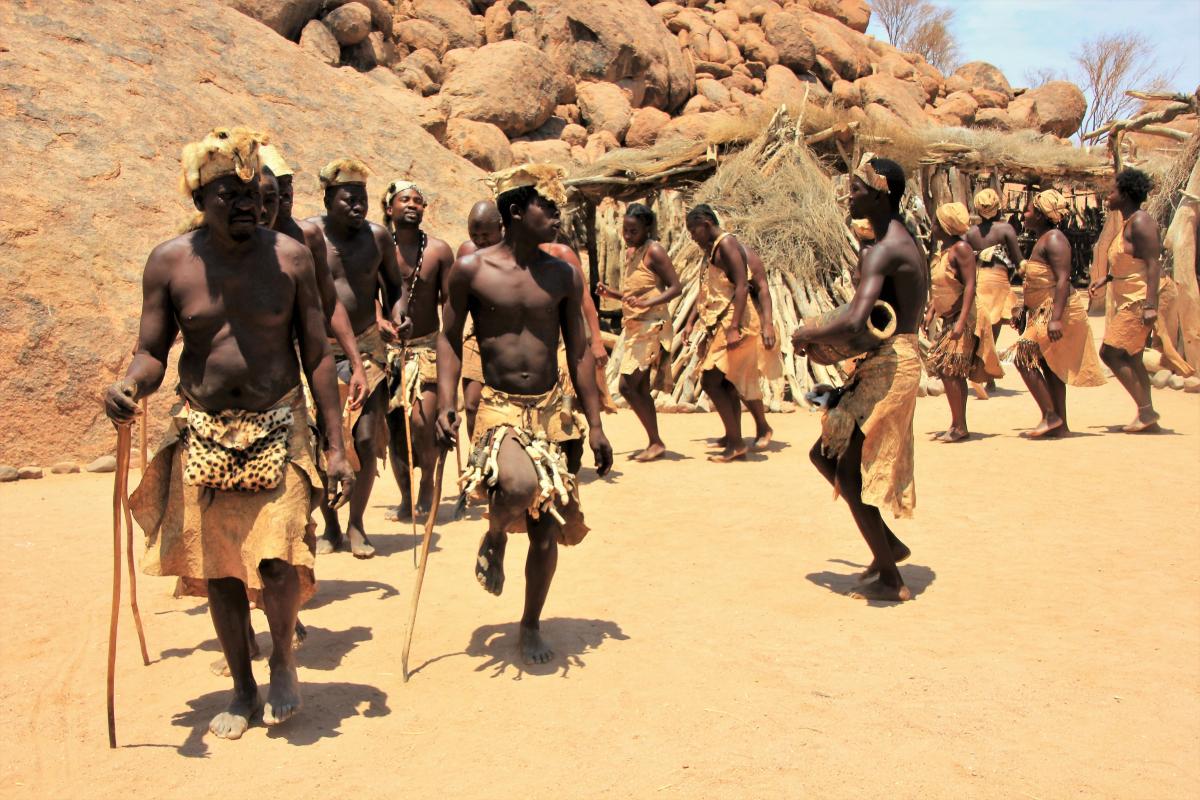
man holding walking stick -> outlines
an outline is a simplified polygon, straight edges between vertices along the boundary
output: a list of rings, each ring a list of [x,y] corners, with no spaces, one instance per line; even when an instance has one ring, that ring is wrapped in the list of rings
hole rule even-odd
[[[170,349],[178,333],[184,342],[178,369],[181,397],[166,438],[130,499],[131,510],[148,537],[142,568],[147,574],[179,576],[184,593],[208,597],[213,622],[235,685],[229,708],[211,720],[208,730],[222,738],[239,739],[261,705],[248,648],[249,600],[266,610],[273,643],[270,684],[262,717],[267,726],[281,723],[300,710],[301,702],[292,646],[298,608],[314,591],[315,526],[310,517],[322,493],[299,380],[304,369],[326,431],[329,492],[348,494],[355,478],[346,460],[336,379],[311,253],[301,243],[258,225],[261,206],[258,141],[252,131],[220,128],[183,150],[183,185],[203,219],[198,227],[153,249],[143,275],[143,302],[137,351],[124,379],[109,387],[105,395],[106,414],[118,425],[135,417],[139,399],[159,389]]]

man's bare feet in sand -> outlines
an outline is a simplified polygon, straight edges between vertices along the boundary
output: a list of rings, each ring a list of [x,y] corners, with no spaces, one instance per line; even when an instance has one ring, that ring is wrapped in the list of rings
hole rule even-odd
[[[505,577],[503,569],[503,561],[507,537],[504,533],[494,541],[490,535],[484,535],[478,552],[475,573],[477,580],[484,589],[493,595],[500,596],[503,589]]]
[[[1122,431],[1128,433],[1151,433],[1161,431],[1159,424],[1160,415],[1151,408],[1146,408],[1139,408],[1138,414],[1132,423],[1123,427]]]
[[[278,725],[295,715],[302,707],[297,674],[294,663],[273,665],[271,669],[271,678],[267,701],[263,709],[263,723],[268,726]]]
[[[756,438],[751,449],[755,452],[762,452],[767,450],[773,438],[773,429],[767,428],[764,432],[756,433]]]
[[[989,399],[988,389],[995,389],[994,383],[990,383],[988,387],[985,387],[984,384],[971,382],[971,387],[978,399],[985,400]]]
[[[934,438],[943,443],[954,443],[967,440],[970,436],[969,431],[962,429],[952,427],[940,435]]]
[[[327,528],[326,530],[318,540],[316,546],[316,555],[327,555],[340,550],[343,542],[343,533],[339,530],[331,530]]]
[[[748,449],[743,442],[739,447],[725,447],[719,454],[709,455],[708,460],[715,463],[727,463],[746,457]]]
[[[405,499],[397,506],[391,507],[385,514],[385,520],[391,522],[409,521],[412,515],[411,506],[409,501]]]
[[[348,535],[351,552],[355,558],[364,559],[368,559],[374,556],[376,551],[365,532],[362,530],[362,526],[351,523],[348,527]]]
[[[665,445],[660,442],[655,444],[650,444],[647,448],[632,455],[631,460],[638,462],[647,462],[655,460],[663,456],[666,451]]]
[[[852,598],[873,601],[902,602],[912,600],[912,594],[909,588],[903,584],[897,587],[887,585],[878,580],[876,580],[851,590],[846,595]]]
[[[1064,421],[1056,414],[1051,413],[1045,415],[1039,423],[1037,427],[1025,434],[1026,438],[1046,438],[1052,435],[1058,435],[1054,433],[1064,426]]]
[[[235,692],[227,709],[216,716],[209,722],[209,732],[222,739],[236,740],[240,738],[248,728],[251,719],[260,708],[257,686],[252,684],[247,692],[241,693]]]
[[[905,545],[897,539],[892,549],[893,560],[897,564],[904,563],[911,555],[911,550]],[[878,576],[880,570],[875,561],[873,561],[857,578],[859,582],[865,582]]]
[[[519,645],[523,661],[527,664],[543,664],[548,662],[554,657],[554,653],[547,643],[543,640],[538,629],[519,625]]]

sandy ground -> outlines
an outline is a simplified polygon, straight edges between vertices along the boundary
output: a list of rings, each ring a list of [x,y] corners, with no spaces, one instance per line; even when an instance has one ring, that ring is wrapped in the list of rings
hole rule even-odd
[[[172,579],[141,578],[139,588],[153,663],[143,668],[126,608],[117,669],[119,750],[108,750],[105,731],[104,670],[110,579],[110,476],[75,475],[0,486],[9,559],[0,563],[0,598],[8,627],[0,676],[0,794],[8,798],[42,797],[353,796],[477,797],[558,795],[569,797],[853,797],[874,789],[896,797],[1179,797],[1193,794],[1200,777],[1200,553],[1197,543],[1200,396],[1155,392],[1169,434],[1137,438],[1113,432],[1134,410],[1118,385],[1071,392],[1073,439],[1031,443],[1016,435],[1036,421],[1035,407],[1013,373],[993,400],[969,403],[975,440],[959,446],[926,442],[949,418],[942,397],[918,403],[918,516],[893,526],[915,553],[903,571],[918,598],[907,605],[874,607],[841,595],[868,554],[845,509],[806,462],[819,417],[804,412],[773,417],[779,440],[768,456],[724,467],[705,462],[706,438],[717,433],[715,414],[663,418],[672,460],[646,465],[620,460],[610,480],[589,479],[582,492],[593,532],[580,547],[563,551],[543,629],[561,656],[546,668],[528,669],[515,660],[515,622],[522,608],[524,537],[510,547],[508,590],[497,600],[476,586],[471,567],[483,524],[476,518],[438,525],[407,684],[401,681],[400,656],[414,572],[408,526],[383,521],[384,507],[399,495],[385,474],[367,520],[382,555],[366,563],[341,554],[318,560],[319,594],[302,614],[312,633],[299,655],[306,708],[277,730],[256,726],[238,743],[207,736],[207,720],[223,708],[229,683],[208,671],[219,650],[203,602],[171,599]],[[619,455],[642,443],[635,419],[626,411],[605,421]]]

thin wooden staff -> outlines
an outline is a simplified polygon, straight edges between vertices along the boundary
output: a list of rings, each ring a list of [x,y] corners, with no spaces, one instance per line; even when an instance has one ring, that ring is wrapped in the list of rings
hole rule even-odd
[[[147,398],[143,397],[141,401],[140,447],[141,466],[140,467],[142,475],[145,475],[148,465],[148,431],[147,427],[149,419],[148,414],[148,403]]]
[[[128,481],[128,470],[131,459],[128,442],[125,460],[126,468],[122,476],[117,479],[120,485],[119,490],[123,512],[126,535],[126,551],[129,580],[129,592],[131,608],[134,620],[144,666],[148,666],[150,662],[137,597],[136,565],[133,544],[133,523],[131,511],[129,504]],[[141,473],[145,475],[145,466]]]
[[[417,555],[416,546],[417,532],[416,509],[417,489],[415,479],[415,472],[410,417],[413,405],[413,399],[408,396],[406,373],[408,350],[405,344],[401,351],[400,376],[400,388],[406,403],[402,408],[407,450],[407,462],[409,478],[409,493],[410,515],[412,523],[412,534],[414,542],[413,559],[413,566],[417,567]]]
[[[117,462],[114,480],[113,505],[113,555],[112,596],[110,616],[107,669],[107,723],[110,748],[116,748],[115,705],[115,660],[121,589],[121,541],[120,537],[124,506],[122,486],[127,470],[131,447],[131,430],[129,425],[117,425]]]
[[[432,533],[441,499],[442,482],[445,460],[445,451],[440,448],[435,467],[435,473],[432,505],[426,519],[422,544],[420,564],[412,598],[409,621],[402,653],[402,671],[403,681],[407,682],[409,677],[408,666],[409,657],[421,591],[426,570]]]

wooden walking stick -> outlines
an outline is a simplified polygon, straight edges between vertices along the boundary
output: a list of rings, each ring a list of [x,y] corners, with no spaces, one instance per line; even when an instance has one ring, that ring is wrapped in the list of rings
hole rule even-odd
[[[452,513],[452,520],[457,521],[462,520],[465,516],[468,497],[463,484],[463,472],[462,451],[461,446],[456,444],[455,448],[458,468],[458,483],[459,495]],[[456,442],[459,441],[458,434],[461,430],[459,427],[456,431]]]
[[[417,555],[416,546],[417,534],[416,505],[417,489],[416,485],[410,417],[413,399],[408,397],[408,390],[406,378],[407,352],[407,346],[403,346],[401,351],[400,384],[403,395],[408,402],[403,408],[403,417],[407,449],[407,462],[409,478],[409,489],[410,515],[412,523],[412,534],[414,542],[413,557],[413,566],[417,567]]]
[[[420,596],[427,565],[431,537],[441,499],[442,482],[445,460],[445,451],[441,450],[438,455],[435,467],[433,501],[425,523],[420,562],[419,568],[412,598],[409,621],[402,653],[402,672],[403,680],[406,684],[409,678],[408,663]]]
[[[112,595],[109,630],[107,672],[107,723],[110,748],[116,748],[115,707],[115,659],[121,588],[121,539],[120,535],[123,516],[124,497],[122,484],[127,482],[122,478],[127,472],[131,448],[131,425],[118,425],[117,458],[113,497],[113,556]]]
[[[147,398],[143,397],[141,401],[141,421],[139,426],[140,430],[140,456],[141,456],[140,469],[143,476],[148,466],[148,403]]]
[[[126,551],[129,580],[129,590],[130,602],[144,666],[148,666],[150,662],[137,597],[136,562],[133,543],[133,521],[129,504],[128,481],[128,469],[132,457],[127,451],[125,460],[126,466],[123,476],[117,478],[123,512],[126,535]],[[145,452],[143,449],[143,464],[142,471],[143,477],[146,469]],[[145,444],[145,419],[143,415],[143,447]]]

